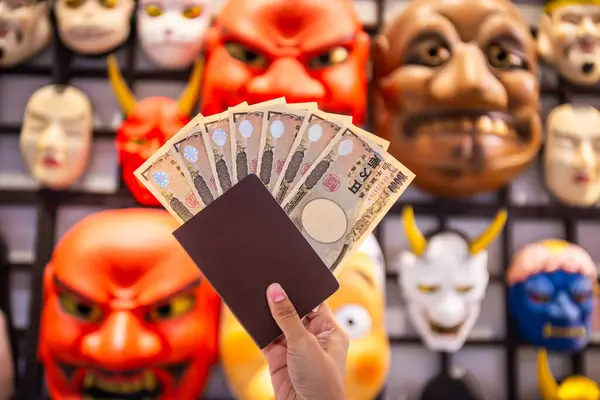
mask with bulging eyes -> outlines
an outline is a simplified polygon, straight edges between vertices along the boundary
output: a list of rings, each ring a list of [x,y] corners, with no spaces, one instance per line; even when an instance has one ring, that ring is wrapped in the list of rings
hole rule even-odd
[[[600,2],[596,0],[551,0],[546,3],[545,9],[540,21],[537,39],[538,54],[547,62],[555,67],[563,77],[572,83],[579,85],[595,85],[600,79]]]
[[[570,206],[587,207],[596,203],[600,198],[600,112],[592,106],[582,105],[565,104],[554,108],[547,118],[547,136],[544,155],[545,182],[550,191],[562,202]]]
[[[199,55],[202,48],[203,38],[211,18],[211,2],[207,0],[141,0],[137,15],[138,37],[142,47],[150,60],[161,67],[170,68],[184,68],[190,66]]]
[[[452,197],[466,197],[495,190],[507,184],[534,160],[541,145],[541,121],[538,113],[539,101],[535,46],[529,27],[515,6],[506,0],[460,0],[454,1],[414,0],[396,17],[382,35],[375,40],[373,52],[374,65],[376,130],[378,134],[391,142],[389,152],[416,174],[416,185],[437,196]]]
[[[38,89],[30,98],[27,103],[20,138],[20,147],[23,159],[33,178],[43,186],[55,189],[64,189],[70,186],[81,177],[87,167],[92,140],[92,106],[88,98],[84,93],[72,86],[50,85]]]
[[[49,42],[51,34],[47,2],[43,1],[37,3],[25,0],[0,0],[0,67],[12,67],[38,54]]]
[[[131,17],[134,9],[134,0],[57,0],[54,7],[60,39],[66,46],[75,52],[85,55],[99,55],[110,51],[122,45],[129,38]]]
[[[410,318],[428,348],[435,351],[456,352],[462,347],[478,318],[489,280],[487,248],[503,229],[507,216],[506,211],[500,211],[485,232],[472,241],[459,232],[443,230],[424,236],[416,224],[412,208],[406,207],[403,217],[407,238],[411,248],[400,255],[400,285],[407,303]]]

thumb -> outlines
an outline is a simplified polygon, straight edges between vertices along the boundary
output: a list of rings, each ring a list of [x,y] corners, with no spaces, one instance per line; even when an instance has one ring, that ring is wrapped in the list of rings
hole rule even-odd
[[[283,288],[277,283],[272,283],[267,290],[267,297],[272,316],[283,333],[288,343],[295,341],[307,334],[306,330],[294,306],[289,299]]]

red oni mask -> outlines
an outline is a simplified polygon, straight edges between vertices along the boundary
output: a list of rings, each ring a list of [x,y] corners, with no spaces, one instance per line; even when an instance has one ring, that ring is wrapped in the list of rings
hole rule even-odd
[[[44,295],[40,336],[40,358],[45,367],[47,385],[53,400],[111,399],[194,400],[201,394],[211,367],[217,360],[217,344],[221,300],[171,233],[179,224],[164,210],[144,209],[122,209],[96,213],[78,222],[57,244],[44,276]]]
[[[108,60],[108,69],[109,79],[116,97],[126,117],[118,131],[116,139],[123,180],[137,201],[143,205],[154,206],[160,205],[159,201],[134,177],[134,171],[169,139],[189,122],[191,113],[199,93],[202,76],[202,63],[197,62],[191,75],[188,84],[179,101],[163,97],[151,97],[138,102],[126,84],[120,72],[116,59],[112,55]]]
[[[202,99],[202,114],[209,115],[221,112],[244,101],[253,104],[284,96],[288,103],[317,101],[321,110],[353,116],[354,124],[359,125],[363,122],[366,102],[367,79],[366,75],[369,49],[369,36],[364,32],[351,0],[229,0],[206,35],[206,54],[207,60]]]

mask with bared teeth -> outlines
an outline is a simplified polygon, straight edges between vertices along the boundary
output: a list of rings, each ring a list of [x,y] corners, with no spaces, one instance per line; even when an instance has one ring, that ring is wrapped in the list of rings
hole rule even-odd
[[[600,80],[600,0],[548,0],[540,20],[537,38],[537,47],[540,57],[545,61],[556,68],[563,77],[572,83],[583,86],[594,85]]]
[[[432,0],[415,0],[404,9],[375,41],[374,54],[376,89],[375,97],[377,130],[379,135],[391,141],[390,152],[416,174],[416,183],[425,190],[439,196],[462,197],[498,189],[520,173],[535,157],[540,146],[541,125],[538,113],[539,101],[538,84],[535,72],[536,66],[535,45],[526,23],[520,16],[515,6],[506,0],[463,0],[448,2]]]
[[[40,52],[49,42],[51,36],[51,32],[47,1],[34,2],[26,0],[0,0],[0,67],[13,67],[34,56]]]
[[[600,111],[593,107],[586,105],[564,104],[553,109],[547,119],[547,133],[544,154],[544,168],[546,185],[555,197],[567,205],[579,207],[587,207],[596,203],[600,198]]]
[[[78,222],[60,239],[45,270],[39,353],[45,368],[46,380],[51,398],[76,400],[87,399],[141,399],[164,400],[198,399],[203,390],[211,368],[217,362],[217,344],[221,300],[171,233],[179,225],[167,212],[145,208],[102,211],[86,217]]]

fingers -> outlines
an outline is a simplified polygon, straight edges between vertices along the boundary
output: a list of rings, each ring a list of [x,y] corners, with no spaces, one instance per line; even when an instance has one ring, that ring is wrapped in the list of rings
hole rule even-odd
[[[307,335],[308,333],[296,310],[283,289],[279,284],[275,283],[269,286],[267,290],[267,297],[272,316],[284,334],[289,344]]]

